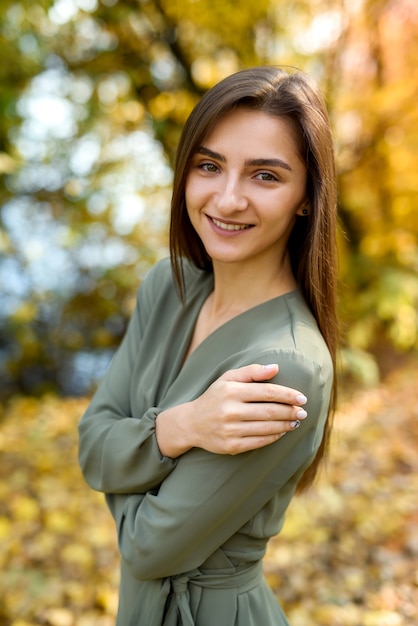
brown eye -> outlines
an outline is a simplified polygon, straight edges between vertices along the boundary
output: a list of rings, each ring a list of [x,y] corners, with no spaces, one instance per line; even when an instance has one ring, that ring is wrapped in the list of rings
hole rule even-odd
[[[211,172],[209,173],[214,173],[218,171],[218,167],[215,164],[206,162],[200,164],[199,167],[201,169],[204,171]]]
[[[257,174],[256,178],[260,180],[267,181],[277,181],[278,179],[277,177],[272,174],[268,172],[262,172],[258,174]]]

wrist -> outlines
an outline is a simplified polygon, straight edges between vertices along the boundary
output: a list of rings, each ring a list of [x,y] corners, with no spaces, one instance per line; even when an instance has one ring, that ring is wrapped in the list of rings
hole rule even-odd
[[[177,458],[186,452],[194,446],[192,439],[189,416],[191,407],[190,403],[186,403],[163,411],[157,416],[155,424],[155,433],[158,447],[162,455],[171,458]]]

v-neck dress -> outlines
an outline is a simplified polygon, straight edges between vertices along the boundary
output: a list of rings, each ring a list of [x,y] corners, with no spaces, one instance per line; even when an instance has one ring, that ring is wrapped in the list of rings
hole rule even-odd
[[[235,317],[210,334],[184,362],[199,311],[213,288],[213,276],[185,262],[186,304],[181,302],[175,289],[169,259],[154,265],[138,291],[137,303],[124,338],[79,425],[79,459],[85,479],[95,489],[105,493],[107,502],[116,524],[121,561],[121,574],[117,626],[284,626],[288,623],[278,602],[262,576],[262,561],[268,539],[279,532],[299,478],[312,461],[322,439],[332,384],[332,364],[327,347],[299,290],[274,298]],[[162,456],[155,440],[155,418],[162,410],[190,401],[200,396],[223,372],[253,363],[278,363],[280,370],[272,382],[296,388],[307,396],[307,417],[298,428],[266,447],[236,455],[221,455],[194,448],[175,459]]]

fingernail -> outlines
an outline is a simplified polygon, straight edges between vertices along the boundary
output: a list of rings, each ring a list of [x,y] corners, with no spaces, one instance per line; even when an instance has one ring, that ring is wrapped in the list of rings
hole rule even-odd
[[[302,405],[306,403],[307,402],[307,398],[303,394],[299,394],[296,398],[297,403]]]
[[[271,363],[273,364],[269,364],[263,365],[263,368],[268,370],[275,369],[277,368],[277,364]]]
[[[303,409],[299,409],[296,414],[299,419],[303,419],[307,417],[307,412]]]
[[[290,426],[294,429],[296,429],[300,426],[300,422],[299,420],[295,420],[295,421],[290,422]]]

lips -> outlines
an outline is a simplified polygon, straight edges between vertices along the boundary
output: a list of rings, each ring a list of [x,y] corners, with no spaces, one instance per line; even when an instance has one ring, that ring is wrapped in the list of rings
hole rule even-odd
[[[210,219],[215,225],[216,226],[222,230],[229,231],[238,231],[245,230],[252,227],[248,224],[236,224],[223,222],[211,217]]]

